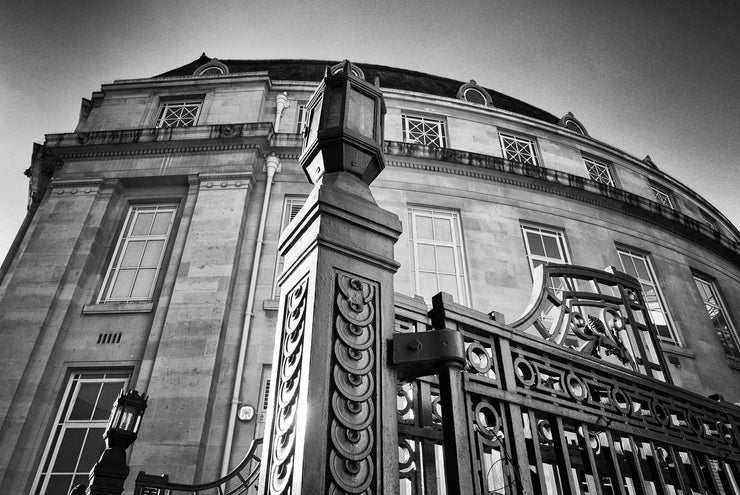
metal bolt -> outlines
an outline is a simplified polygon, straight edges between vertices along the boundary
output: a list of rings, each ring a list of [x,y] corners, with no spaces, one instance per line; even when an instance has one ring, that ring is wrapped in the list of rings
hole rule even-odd
[[[415,340],[410,341],[408,345],[409,349],[413,352],[419,352],[422,348],[422,343],[417,339],[413,339]]]

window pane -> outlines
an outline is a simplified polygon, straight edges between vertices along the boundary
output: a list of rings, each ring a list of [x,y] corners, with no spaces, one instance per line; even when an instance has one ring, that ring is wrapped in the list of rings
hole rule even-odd
[[[631,257],[624,255],[620,254],[620,258],[623,266],[624,272],[634,277],[638,276],[635,268]]]
[[[447,293],[451,294],[456,302],[459,301],[458,295],[457,284],[457,277],[453,275],[447,275],[439,274],[439,290]]]
[[[137,270],[128,270],[119,270],[117,274],[113,289],[111,293],[111,298],[115,299],[128,298],[130,294],[131,287]]]
[[[93,416],[93,420],[108,420],[110,417],[114,402],[122,389],[122,383],[118,382],[103,383],[103,385]]]
[[[436,267],[435,250],[434,246],[420,243],[418,246],[418,252],[419,258],[418,265],[420,270],[432,271],[436,271],[437,265]]]
[[[74,472],[77,465],[77,461],[84,441],[87,430],[86,428],[69,428],[64,430],[63,435],[55,463],[54,462],[53,472]]]
[[[526,233],[529,245],[530,253],[539,256],[545,256],[545,249],[542,240],[541,236],[537,233],[531,232]]]
[[[70,475],[56,475],[50,477],[50,480],[44,495],[68,495],[71,488],[71,482],[73,477]]]
[[[544,243],[545,255],[550,258],[562,259],[561,253],[559,248],[557,239],[555,237],[543,235],[542,238]]]
[[[148,235],[150,231],[154,217],[155,216],[153,212],[147,212],[145,213],[140,213],[136,216],[134,225],[132,230],[131,235]]]
[[[78,472],[89,472],[100,457],[105,448],[105,443],[103,437],[103,433],[105,432],[105,428],[90,428],[88,431],[84,447],[83,447],[78,466],[76,470]]]
[[[436,250],[437,256],[437,270],[442,273],[455,273],[454,251],[452,247],[437,246]]]
[[[366,95],[354,90],[350,90],[349,95],[349,100],[347,124],[348,129],[352,130],[370,139],[374,139],[374,123],[375,101]]]
[[[435,240],[452,242],[452,233],[450,221],[447,219],[434,219],[433,223],[434,229],[434,238]]]
[[[424,298],[427,303],[431,303],[432,296],[438,293],[439,289],[436,274],[432,273],[427,273],[423,272],[419,274],[420,287],[418,291],[420,295]]]
[[[130,241],[124,247],[125,251],[121,260],[120,266],[124,268],[138,268],[142,253],[145,247],[146,241]]]
[[[149,297],[154,279],[156,269],[142,269],[138,272],[131,296],[134,298],[145,298]]]
[[[156,214],[151,232],[151,235],[166,235],[168,231],[169,224],[174,214],[172,211],[167,211],[161,212],[161,211]]]
[[[645,260],[641,259],[633,259],[637,273],[637,278],[644,280],[653,280],[649,273]]]
[[[160,258],[162,250],[164,246],[165,242],[164,240],[155,240],[146,242],[146,249],[144,250],[144,254],[141,260],[140,267],[158,267]]]
[[[93,411],[100,388],[100,383],[82,383],[79,387],[79,392],[76,399],[69,417],[70,420],[88,420],[92,417]]]
[[[417,239],[434,239],[432,227],[432,219],[428,217],[422,216],[416,216],[416,229]]]

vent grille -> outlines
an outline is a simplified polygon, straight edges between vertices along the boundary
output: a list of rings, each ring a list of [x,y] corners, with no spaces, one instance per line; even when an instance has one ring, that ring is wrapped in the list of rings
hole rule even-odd
[[[117,344],[121,342],[122,332],[115,332],[113,333],[102,333],[98,335],[97,344]]]

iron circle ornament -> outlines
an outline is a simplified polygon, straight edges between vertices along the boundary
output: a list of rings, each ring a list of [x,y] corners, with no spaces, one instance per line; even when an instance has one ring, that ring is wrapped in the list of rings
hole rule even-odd
[[[479,342],[473,342],[467,347],[466,352],[467,362],[469,366],[479,374],[485,374],[492,369],[492,360],[486,349]]]
[[[515,375],[518,381],[524,386],[528,388],[534,385],[537,380],[537,372],[530,362],[519,355],[514,361]]]
[[[569,326],[571,330],[576,333],[583,333],[587,326],[586,319],[580,313],[576,311],[572,311],[569,316]]]
[[[696,414],[692,412],[688,412],[688,424],[693,433],[699,436],[704,436],[705,430],[703,426],[703,423],[700,417]]]
[[[660,402],[655,399],[652,399],[650,409],[652,413],[654,418],[663,426],[667,426],[670,422],[670,415],[668,411],[664,405]]]
[[[537,422],[537,431],[541,442],[544,440],[545,443],[550,443],[554,440],[553,433],[550,421],[546,419],[542,419]]]
[[[400,439],[402,443],[399,443],[398,448],[399,470],[401,472],[407,472],[413,467],[414,463],[414,457],[412,453],[412,448],[410,444],[408,439]]]
[[[722,421],[717,421],[717,430],[724,441],[729,444],[733,444],[733,438],[732,429],[730,425]]]
[[[632,402],[630,398],[619,388],[615,387],[610,392],[609,397],[612,404],[621,414],[625,415],[629,413],[632,409]]]
[[[584,380],[577,376],[576,374],[570,372],[566,375],[565,382],[566,388],[571,397],[577,402],[582,402],[587,399],[589,395],[588,388]]]
[[[501,430],[502,422],[499,414],[491,404],[485,401],[481,401],[476,406],[474,410],[474,419],[475,423],[482,435],[489,439],[497,438],[497,433]]]
[[[397,388],[397,399],[396,403],[397,407],[397,413],[399,417],[403,417],[407,414],[412,411],[413,405],[413,400],[411,396],[411,392],[403,387]]]

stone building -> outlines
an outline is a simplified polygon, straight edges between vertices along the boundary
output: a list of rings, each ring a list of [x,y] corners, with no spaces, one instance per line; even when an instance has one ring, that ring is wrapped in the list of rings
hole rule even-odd
[[[65,494],[85,477],[99,454],[111,401],[122,387],[145,391],[150,397],[139,440],[132,446],[132,472],[168,473],[171,479],[186,483],[213,480],[237,462],[253,438],[263,436],[278,306],[277,282],[283,263],[276,250],[279,236],[312,189],[299,165],[307,101],[332,62],[296,60],[217,60],[204,55],[188,64],[155,77],[114,81],[82,102],[79,122],[73,132],[47,135],[43,145],[36,145],[30,165],[29,213],[0,272],[0,439],[0,493]],[[534,268],[544,263],[565,263],[597,268],[612,266],[639,279],[674,384],[701,395],[722,394],[728,402],[740,402],[740,308],[740,233],[713,205],[663,171],[648,157],[638,158],[590,136],[584,123],[571,114],[559,117],[481,85],[396,68],[359,64],[355,70],[369,81],[378,76],[385,100],[386,169],[371,187],[379,206],[399,216],[404,230],[396,247],[395,292],[429,300],[442,290],[459,303],[481,311],[497,311],[513,322],[524,310],[532,292]]]

